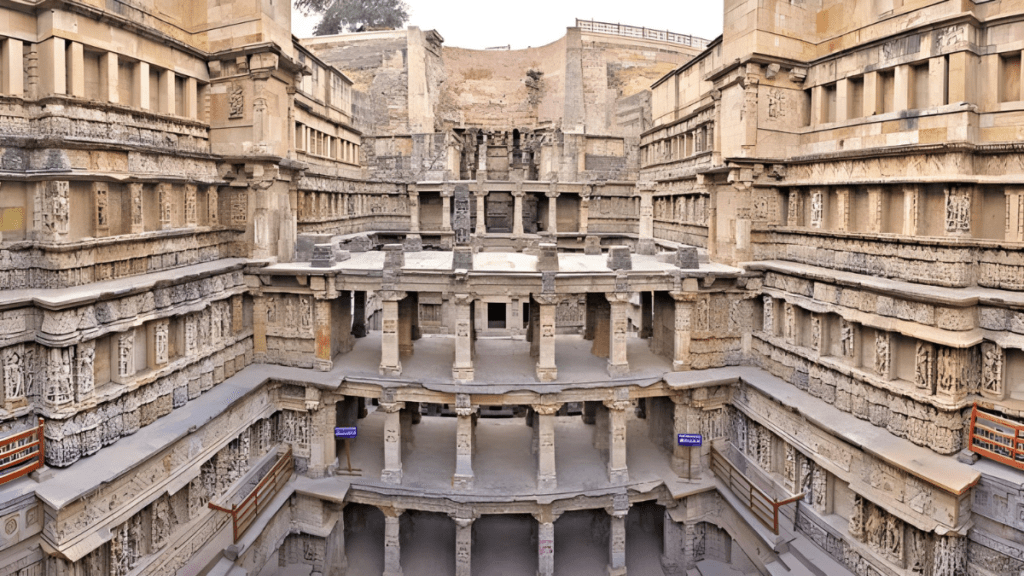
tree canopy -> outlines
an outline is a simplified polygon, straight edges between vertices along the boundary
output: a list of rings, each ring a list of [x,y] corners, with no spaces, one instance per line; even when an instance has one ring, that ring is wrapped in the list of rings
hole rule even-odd
[[[401,27],[408,21],[408,7],[403,0],[295,0],[296,7],[305,15],[321,14],[321,18],[314,29],[314,35],[325,35],[377,29],[396,29]]]

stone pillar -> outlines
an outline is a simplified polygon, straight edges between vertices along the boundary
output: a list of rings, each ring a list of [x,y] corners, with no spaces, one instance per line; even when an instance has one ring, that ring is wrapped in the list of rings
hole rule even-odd
[[[38,60],[39,92],[42,97],[53,94],[67,94],[66,77],[66,60],[65,39],[57,37],[52,37],[38,44]]]
[[[883,188],[880,186],[867,186],[867,192],[868,198],[866,219],[867,223],[865,232],[874,233],[879,233],[882,231],[883,199]]]
[[[666,509],[663,522],[663,551],[661,559],[662,570],[666,576],[685,576],[687,571],[685,549],[685,533],[683,527],[673,519],[668,509]]]
[[[414,351],[413,341],[417,335],[418,300],[415,293],[407,293],[406,297],[399,302],[399,349],[400,357],[407,357],[412,355]]]
[[[354,339],[351,333],[352,315],[352,291],[345,290],[339,292],[333,308],[333,312],[336,317],[332,325],[337,326],[337,334],[333,334],[333,337],[337,342],[335,347],[339,353],[346,353],[351,351],[354,346]]]
[[[157,186],[157,197],[160,228],[165,230],[173,228],[172,216],[173,206],[171,183],[159,183]]]
[[[67,48],[66,58],[67,72],[66,87],[69,95],[77,97],[85,97],[84,49],[80,42],[67,42]]]
[[[608,447],[608,472],[609,482],[615,484],[628,482],[628,474],[626,452],[626,412],[631,406],[628,396],[628,389],[622,388],[615,391],[615,400],[604,401],[604,405],[608,408],[608,430],[609,434]]]
[[[385,543],[384,552],[384,569],[383,576],[403,576],[403,571],[401,565],[400,540],[400,518],[404,510],[395,508],[381,508],[385,515],[385,532],[384,539]]]
[[[525,192],[521,190],[513,190],[514,202],[513,231],[513,235],[520,236],[524,234],[523,217],[523,199]]]
[[[219,224],[219,192],[217,186],[209,186],[207,189],[208,226],[215,226]]]
[[[456,294],[452,300],[455,307],[455,356],[453,368],[453,379],[459,382],[471,382],[474,378],[474,371],[472,349],[472,339],[471,306],[473,299],[470,294]]]
[[[343,504],[339,509],[336,523],[326,538],[325,571],[322,576],[344,576],[347,572],[348,564],[345,545],[345,529],[343,508]]]
[[[558,517],[550,513],[540,513],[534,515],[538,522],[538,576],[554,576],[554,522]]]
[[[557,201],[559,194],[556,189],[556,184],[552,183],[551,188],[546,194],[548,201],[548,232],[552,235],[558,234],[557,215]]]
[[[441,194],[442,200],[442,223],[441,230],[444,232],[448,232],[452,231],[451,220],[451,198],[453,194],[453,190],[442,190]]]
[[[332,315],[331,301],[318,298],[315,302],[314,311],[316,331],[315,350],[315,356],[314,363],[317,370],[325,372],[333,369]]]
[[[472,466],[472,460],[474,439],[473,420],[477,407],[471,405],[471,397],[467,394],[456,394],[457,429],[456,434],[457,447],[456,460],[456,468],[452,483],[453,488],[457,490],[472,490],[475,478]]]
[[[946,104],[945,100],[948,86],[946,60],[945,56],[938,56],[929,59],[928,97],[929,101],[926,105],[918,105],[919,108],[930,107],[937,107]]]
[[[849,80],[844,78],[836,81],[836,99],[835,122],[844,122],[848,120],[850,116],[849,112],[849,90],[850,84]]]
[[[381,473],[381,481],[388,484],[400,484],[403,476],[402,455],[401,411],[405,406],[405,402],[386,402],[382,400],[379,406],[380,410],[385,413],[384,434],[384,466]]]
[[[486,202],[487,190],[478,190],[475,192],[476,198],[476,207],[477,213],[475,233],[478,235],[486,234]]]
[[[903,227],[902,234],[909,236],[916,236],[918,227],[919,185],[903,185]]]
[[[336,464],[336,448],[337,442],[334,436],[334,428],[337,422],[334,402],[311,402],[307,400],[307,406],[318,406],[311,412],[311,439],[310,443],[311,453],[307,474],[310,478],[320,478],[332,475]],[[319,393],[317,389],[307,389],[313,390]]]
[[[404,292],[388,291],[382,291],[380,295],[382,303],[382,318],[381,355],[380,374],[386,376],[396,376],[401,374],[402,370],[399,349],[399,301],[407,296]]]
[[[254,362],[259,363],[265,362],[267,351],[267,310],[266,297],[261,294],[253,294],[253,344]],[[224,334],[225,338],[229,335]]]
[[[175,114],[176,110],[175,85],[175,73],[171,70],[165,70],[160,73],[158,85],[159,93],[158,97],[160,112],[164,114]]]
[[[579,217],[579,234],[588,234],[589,207],[590,199],[590,194],[588,190],[581,195]]]
[[[5,72],[0,78],[0,93],[9,96],[22,97],[24,93],[24,45],[21,39],[8,38],[0,41],[0,56],[3,60],[0,66]]]
[[[608,576],[626,576],[626,531],[625,522],[630,507],[627,494],[615,494],[613,498],[614,503],[612,508],[606,511],[610,514],[609,555]]]
[[[557,296],[545,294],[536,296],[534,302],[538,310],[538,323],[533,333],[533,337],[538,343],[538,359],[536,370],[538,380],[542,382],[550,382],[557,379],[556,351],[556,312],[558,300]]]
[[[70,231],[70,183],[66,181],[46,181],[38,184],[35,200],[35,213],[34,225],[43,238],[50,240],[62,240]]]
[[[110,216],[109,195],[109,190],[107,182],[94,182],[92,186],[94,215],[93,216],[93,228],[95,237],[101,237],[109,235]]]
[[[637,251],[638,254],[652,255],[656,252],[654,241],[654,231],[653,190],[640,190],[639,229]]]
[[[894,72],[894,82],[893,111],[898,112],[907,110],[909,107],[911,81],[910,77],[911,73],[911,69],[909,65],[900,65],[895,67]]]
[[[534,424],[537,438],[538,459],[537,486],[539,491],[554,491],[557,487],[557,478],[555,444],[555,417],[562,404],[533,405],[537,420]]]
[[[693,307],[698,296],[697,292],[680,292],[674,291],[669,293],[675,301],[674,335],[673,352],[673,371],[680,371],[690,370],[691,365],[690,350]]]
[[[835,212],[836,221],[833,224],[833,230],[844,232],[849,230],[850,220],[850,205],[851,201],[850,194],[850,188],[846,187],[837,187],[835,201],[836,201]]]
[[[873,71],[864,74],[863,95],[861,117],[870,117],[881,111],[879,104],[880,98],[878,88],[878,73]]]
[[[641,303],[641,312],[639,338],[648,339],[653,336],[653,293],[649,291],[644,291],[640,293]]]
[[[627,350],[627,308],[629,301],[629,293],[606,293],[610,305],[609,340],[609,352],[607,370],[608,374],[613,377],[628,375],[629,369]]]
[[[150,110],[150,83],[149,62],[139,61],[134,67],[132,98],[133,100],[131,105],[136,108],[146,110]]]
[[[811,125],[815,126],[828,120],[822,116],[823,109],[824,86],[819,85],[812,88],[811,97]]]
[[[674,405],[673,422],[673,429],[674,435],[671,440],[673,448],[671,459],[671,468],[679,477],[695,480],[700,479],[702,475],[701,454],[702,447],[692,447],[678,446],[677,434],[693,434],[700,433],[700,409],[692,406],[692,395],[690,391],[684,391],[670,397]]]
[[[1008,187],[1005,188],[1006,202],[1006,218],[1005,241],[1020,242],[1024,241],[1024,187]]]
[[[353,291],[354,301],[353,312],[352,335],[356,338],[361,338],[365,337],[367,333],[366,326],[366,309],[367,291]]]
[[[198,119],[199,115],[198,88],[198,83],[196,79],[192,77],[186,77],[184,85],[184,93],[183,112],[185,116],[191,119]]]
[[[456,525],[456,576],[472,576],[471,567],[472,533],[472,525],[475,518],[456,515],[452,517]]]
[[[599,450],[607,450],[609,445],[609,411],[603,402],[599,403],[594,403],[594,410],[593,423],[595,427],[593,435],[594,447]]]
[[[419,195],[416,184],[411,184],[408,186],[410,218],[410,233],[420,233],[420,208]]]

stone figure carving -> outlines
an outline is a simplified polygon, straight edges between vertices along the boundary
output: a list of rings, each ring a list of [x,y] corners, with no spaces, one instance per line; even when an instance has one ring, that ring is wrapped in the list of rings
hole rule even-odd
[[[766,428],[762,426],[758,428],[758,462],[762,469],[769,472],[772,470],[772,438],[773,434]]]
[[[228,103],[229,107],[228,119],[236,119],[244,117],[244,91],[242,85],[235,83],[231,83],[229,89]]]
[[[963,372],[963,362],[962,351],[946,347],[940,347],[937,356],[937,391],[947,396],[956,397],[965,391]]]
[[[216,186],[210,186],[207,191],[207,201],[208,223],[210,225],[215,225],[219,223],[219,193]]]
[[[863,497],[859,495],[855,495],[851,515],[848,526],[848,530],[853,537],[859,541],[863,541],[865,536],[864,532],[866,527],[864,525],[865,521],[864,514],[865,502]]]
[[[931,574],[935,576],[960,576],[967,573],[967,542],[966,538],[954,535],[935,536],[934,556]]]
[[[875,358],[874,367],[876,372],[882,377],[888,379],[890,372],[890,336],[888,332],[880,331],[876,332],[875,345]]]
[[[881,511],[873,505],[867,507],[864,533],[865,531],[865,541],[876,550],[880,550],[882,547],[884,524]]]
[[[302,328],[307,328],[311,326],[313,322],[312,317],[312,306],[310,298],[304,296],[299,299],[300,319],[299,323]]]
[[[706,331],[710,329],[709,308],[709,298],[702,297],[697,299],[695,310],[695,323],[694,327],[696,331]]]
[[[231,196],[231,217],[233,225],[245,225],[248,220],[248,197],[246,191],[242,190],[236,190]]]
[[[773,87],[768,94],[768,114],[769,118],[781,118],[786,115],[785,104],[785,93],[781,90]]]
[[[69,230],[69,181],[50,181],[45,184],[44,193],[43,222],[46,232],[53,234],[67,234]]]
[[[812,314],[811,319],[811,348],[816,351],[822,352],[822,320],[820,315],[816,314]]]
[[[923,532],[912,527],[907,534],[906,548],[907,566],[911,574],[923,576],[926,572],[928,555],[927,542],[927,537]]]
[[[823,223],[823,194],[820,190],[816,190],[811,195],[811,220],[810,224],[812,228],[821,228]]]
[[[814,466],[812,474],[812,490],[814,507],[821,511],[825,511],[827,507],[827,471],[818,466]]]
[[[786,444],[785,449],[785,455],[784,476],[790,486],[794,486],[796,483],[796,452],[794,447],[790,444]]]
[[[960,187],[954,187],[945,191],[946,197],[946,218],[945,231],[951,233],[962,233],[970,231],[971,209],[971,204],[970,197],[966,190]]]
[[[72,401],[72,371],[70,353],[70,349],[50,349],[47,365],[47,374],[48,380],[46,390],[46,400],[53,406],[59,406]]]
[[[796,322],[795,315],[796,317],[795,307],[787,302],[784,306],[784,336],[788,343],[793,343],[796,336]]]
[[[956,45],[966,39],[966,27],[963,25],[955,25],[940,29],[936,33],[936,43],[938,47],[944,47]]]
[[[774,334],[774,301],[772,297],[767,295],[763,297],[763,331],[769,334]]]
[[[91,395],[94,389],[94,382],[95,380],[94,373],[95,349],[93,344],[79,344],[76,348],[77,397],[80,402]]]
[[[185,352],[187,357],[192,358],[198,354],[198,342],[197,338],[198,334],[197,325],[197,320],[195,315],[190,315],[185,318],[184,325],[185,347]]]
[[[129,331],[119,335],[118,340],[118,375],[122,378],[127,378],[135,374],[134,347],[134,331]]]
[[[4,400],[9,401],[20,398],[25,396],[25,389],[24,384],[25,378],[24,349],[21,345],[9,347],[3,351],[3,366]]]
[[[1003,357],[1003,351],[1001,347],[996,344],[987,342],[982,345],[982,390],[997,395],[1001,395],[1003,391],[1002,375]]]
[[[132,227],[137,229],[142,227],[144,223],[143,218],[143,184],[139,183],[130,183],[131,209],[131,219]]]
[[[128,555],[126,551],[126,545],[128,538],[127,524],[122,524],[120,528],[115,530],[115,534],[110,543],[110,560],[109,564],[111,576],[126,576],[130,569]]]
[[[169,184],[158,184],[158,195],[159,219],[162,225],[169,226],[172,218],[172,206],[170,186]]]
[[[190,184],[185,186],[185,218],[186,224],[193,225],[197,222],[197,189],[195,185]]]
[[[931,391],[934,380],[934,350],[933,346],[927,343],[918,341],[916,349],[916,358],[915,383],[917,388],[924,389]]]
[[[154,360],[157,365],[165,365],[169,360],[169,325],[163,321],[154,326],[153,335],[154,333],[154,346],[155,358]]]
[[[787,221],[787,226],[798,226],[800,222],[801,213],[803,209],[802,200],[799,190],[793,189],[789,193]]]
[[[854,327],[853,323],[845,319],[842,318],[840,328],[840,338],[842,355],[847,358],[852,358],[855,354],[855,342]]]
[[[95,225],[98,230],[106,230],[109,226],[109,205],[108,190],[105,184],[98,183],[94,185],[95,201],[95,214],[96,220]]]
[[[152,550],[159,550],[165,546],[169,538],[171,529],[170,520],[170,512],[167,497],[162,497],[153,504],[152,517]]]
[[[903,537],[904,531],[903,522],[891,514],[886,513],[884,529],[883,530],[883,545],[882,552],[891,560],[901,566],[903,559]]]

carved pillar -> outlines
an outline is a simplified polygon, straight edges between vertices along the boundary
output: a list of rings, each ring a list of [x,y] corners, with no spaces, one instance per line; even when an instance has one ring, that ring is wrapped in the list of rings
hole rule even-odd
[[[538,522],[538,576],[554,576],[554,523],[557,518],[554,514],[547,513],[533,514]]]
[[[959,576],[967,573],[967,538],[950,534],[950,535],[934,537],[933,562],[931,576]]]
[[[539,341],[538,360],[536,370],[538,380],[545,382],[550,382],[557,379],[556,349],[556,315],[558,299],[553,295],[542,294],[535,297],[535,303],[538,308],[539,315],[538,319],[539,335],[535,330],[533,337]]]
[[[442,205],[442,220],[441,231],[446,232],[452,231],[451,220],[451,199],[454,191],[445,189],[441,191]]]
[[[267,351],[267,297],[261,294],[253,294],[253,344],[254,360],[259,363],[265,362]]]
[[[453,299],[455,307],[455,358],[453,368],[453,379],[459,382],[471,382],[474,378],[471,311],[473,298],[468,294],[456,294]]]
[[[820,187],[811,189],[810,198],[811,209],[810,220],[810,227],[816,229],[820,229],[824,227],[825,213],[825,200],[829,189]]]
[[[478,235],[486,234],[486,205],[485,207],[487,192],[486,190],[475,190],[476,200],[476,208],[477,212],[475,233]]]
[[[609,482],[615,484],[628,482],[628,474],[626,454],[626,412],[631,406],[628,396],[628,388],[615,389],[615,400],[604,401],[604,405],[608,408],[608,429],[609,433],[608,450],[608,470]]]
[[[402,457],[401,410],[405,407],[405,403],[392,401],[388,402],[382,400],[379,406],[380,410],[385,413],[384,432],[384,466],[381,473],[381,481],[390,484],[400,484],[403,476]]]
[[[613,377],[628,375],[629,369],[627,350],[627,308],[629,301],[629,293],[606,293],[610,305],[609,342],[609,353],[607,369],[609,375]]]
[[[186,226],[196,226],[198,219],[198,209],[197,186],[194,184],[185,184],[185,212],[184,216]]]
[[[94,209],[94,237],[101,237],[109,235],[110,218],[109,199],[109,189],[107,183],[103,182],[94,182],[92,186]]]
[[[315,342],[315,355],[314,364],[317,370],[326,372],[333,369],[332,315],[331,301],[318,298],[315,301],[314,311],[316,331]]]
[[[478,408],[471,405],[471,397],[467,394],[456,394],[457,429],[456,434],[457,447],[456,460],[456,468],[452,483],[454,489],[468,490],[472,489],[474,482],[474,474],[472,466],[472,459],[474,439],[473,422],[473,416]]]
[[[671,466],[673,470],[679,477],[696,480],[702,477],[701,447],[685,446],[680,446],[677,440],[678,434],[695,434],[700,433],[700,409],[692,406],[692,394],[687,390],[671,397],[674,409],[673,418],[674,432],[676,436],[672,440],[673,448],[671,460]]]
[[[763,317],[762,330],[770,336],[775,334],[774,319],[775,308],[774,304],[774,300],[770,295],[765,295],[763,298]]]
[[[207,199],[208,221],[208,225],[215,226],[219,224],[219,192],[217,186],[209,186],[207,189]]]
[[[538,491],[552,491],[556,489],[557,485],[556,456],[555,449],[555,418],[561,404],[533,405],[537,420],[535,424],[537,432],[538,465],[537,480]]]
[[[613,495],[613,506],[606,510],[610,516],[609,547],[609,563],[607,572],[609,576],[624,576],[626,572],[626,531],[625,522],[630,506],[628,495],[623,493]]]
[[[698,294],[694,292],[683,292],[673,291],[669,293],[675,301],[673,358],[673,371],[680,371],[689,370],[691,366],[690,349],[693,310]]]
[[[801,226],[802,222],[803,208],[803,198],[799,189],[793,188],[789,191],[786,225],[792,227]]]
[[[972,202],[973,190],[970,186],[956,185],[945,189],[945,231],[948,236],[971,236]]]
[[[161,319],[150,323],[147,328],[148,335],[147,336],[149,368],[154,370],[164,367],[169,361],[169,320]]]
[[[919,185],[903,185],[903,227],[902,234],[908,236],[913,236],[917,235],[918,229],[918,210],[920,191]]]
[[[36,215],[37,229],[44,239],[52,241],[63,239],[70,231],[69,185],[69,181],[49,181],[40,183],[36,206]]]
[[[157,192],[160,228],[165,230],[172,228],[172,213],[173,209],[172,190],[170,183],[161,183],[157,185]]]
[[[555,190],[556,184],[552,183],[551,188],[546,194],[548,201],[548,232],[553,235],[558,234],[557,215],[557,200],[560,194]]]
[[[399,349],[399,301],[407,296],[404,292],[388,291],[381,291],[380,296],[382,303],[382,329],[381,344],[382,348],[381,355],[380,374],[387,376],[396,376],[401,374],[402,370]]]
[[[654,229],[653,190],[640,190],[639,228],[637,252],[640,254],[654,255],[656,251],[654,243]]]
[[[525,193],[522,189],[513,190],[514,204],[513,229],[513,235],[518,236],[522,236],[524,233],[523,218],[523,198]]]
[[[354,302],[353,309],[352,335],[356,338],[362,338],[366,336],[366,309],[367,291],[353,291]]]
[[[653,293],[649,291],[644,291],[640,293],[641,303],[641,312],[639,338],[648,339],[653,336]]]
[[[456,525],[456,576],[472,576],[471,567],[472,533],[472,525],[475,519],[471,517],[468,518],[455,515],[453,519]]]
[[[883,188],[880,186],[869,186],[867,189],[867,200],[866,228],[864,231],[870,233],[878,233],[882,232],[883,224]]]
[[[1004,356],[1003,349],[997,344],[986,342],[982,344],[982,382],[980,391],[983,396],[994,399],[1002,400],[1004,396],[1003,371]]]
[[[404,510],[396,508],[381,508],[385,515],[385,530],[384,539],[385,543],[384,552],[384,569],[383,576],[403,576],[403,570],[401,566],[400,537],[400,518]]]
[[[321,478],[332,474],[336,463],[336,448],[337,442],[334,436],[334,428],[337,422],[334,402],[324,402],[308,398],[306,404],[311,411],[310,417],[311,423],[310,446],[311,452],[307,475],[312,478]],[[319,394],[319,390],[307,389],[307,392],[314,390]]]
[[[406,293],[406,297],[399,302],[399,349],[400,357],[412,356],[414,349],[413,340],[418,338],[418,299],[416,293]]]
[[[835,210],[835,214],[836,220],[833,227],[835,230],[844,232],[849,230],[850,214],[850,189],[847,187],[838,187],[836,190],[836,195],[835,199],[836,203]]]
[[[1024,242],[1024,187],[1008,187],[1005,189],[1006,201],[1006,215],[1005,240],[1013,242]]]
[[[891,376],[891,343],[890,334],[885,331],[877,331],[875,335],[875,351],[874,368],[877,374],[883,379],[888,380]]]
[[[415,233],[420,233],[420,208],[419,195],[416,184],[411,184],[408,186],[409,192],[410,232]]]
[[[113,346],[112,354],[114,363],[114,367],[111,371],[111,379],[115,382],[121,384],[130,384],[136,371],[135,362],[135,333],[133,329],[128,330],[128,331],[118,334],[115,340],[117,346]]]

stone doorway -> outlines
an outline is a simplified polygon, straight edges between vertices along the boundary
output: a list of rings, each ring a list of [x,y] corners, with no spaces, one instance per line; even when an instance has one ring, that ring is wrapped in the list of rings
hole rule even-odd
[[[486,227],[488,232],[495,233],[511,233],[512,229],[514,210],[514,203],[512,195],[506,192],[492,192],[487,195],[485,203],[486,213]]]
[[[507,329],[507,306],[505,303],[497,302],[487,303],[487,319],[488,329]]]

